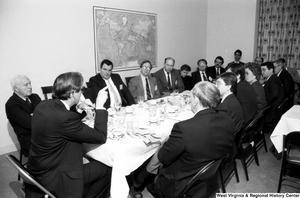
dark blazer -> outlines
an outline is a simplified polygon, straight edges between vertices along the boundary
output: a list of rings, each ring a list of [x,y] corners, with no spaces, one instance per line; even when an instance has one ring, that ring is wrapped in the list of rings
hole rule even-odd
[[[237,90],[236,97],[240,103],[243,111],[244,123],[245,124],[246,124],[256,115],[257,111],[257,103],[256,94],[254,90],[250,84],[246,81],[240,81],[237,85]]]
[[[29,153],[31,134],[31,123],[32,115],[36,106],[41,102],[41,101],[40,97],[36,94],[32,94],[29,98],[31,102],[32,106],[30,105],[16,94],[14,92],[13,94],[5,104],[6,112],[7,117],[14,130],[16,134],[22,150],[23,154],[27,157]]]
[[[284,92],[284,97],[288,97],[293,93],[295,89],[294,85],[294,81],[291,75],[286,69],[282,69],[281,73],[280,73],[279,77],[282,83]]]
[[[179,122],[174,125],[169,138],[160,149],[158,153],[158,159],[163,165],[163,166],[158,175],[155,188],[157,192],[161,193],[163,197],[168,197],[177,198],[189,180],[208,162],[214,159],[219,159],[229,152],[232,146],[234,137],[233,135],[234,127],[233,121],[229,116],[219,113],[212,109],[206,109],[197,113],[193,118]],[[194,197],[205,197],[206,189],[208,186],[204,184],[201,189],[201,195],[193,196]]]
[[[217,78],[216,69],[216,67],[215,66],[211,66],[206,69],[207,70],[210,72],[212,78],[215,79]],[[220,74],[224,73],[225,71],[226,70],[222,67],[220,67]]]
[[[185,90],[192,90],[195,84],[192,77],[187,75],[188,76],[183,77],[185,78],[181,77],[184,84]]]
[[[137,103],[137,96],[143,95],[142,96],[146,95],[145,94],[145,90],[144,89],[141,75],[139,75],[131,79],[128,85],[128,88],[131,93],[131,94],[136,101]],[[160,91],[159,93],[157,82],[155,77],[153,77],[149,76],[148,79],[149,84],[151,93],[152,94],[152,98],[160,98]]]
[[[111,74],[111,78],[118,91],[122,101],[122,106],[128,106],[134,104],[135,104],[135,100],[126,86],[123,82],[119,74]],[[97,97],[99,91],[107,85],[99,73],[89,79],[89,85],[90,87],[93,91],[96,97]],[[105,108],[110,108],[110,98],[108,93],[108,98],[105,104],[104,105]],[[95,98],[94,101],[96,100]]]
[[[225,98],[223,102],[218,105],[216,109],[220,112],[224,113],[228,113],[229,115],[233,120],[235,128],[234,133],[238,133],[244,124],[243,111],[241,106],[234,94],[230,94]]]
[[[259,113],[267,104],[265,96],[265,92],[263,87],[262,86],[259,81],[255,81],[255,82],[251,84],[251,85],[254,90],[256,94],[257,102],[257,112]]]
[[[268,114],[266,115],[265,120],[266,122],[270,123],[277,108],[284,98],[284,93],[282,84],[280,78],[274,74],[265,82],[264,86],[264,90],[265,90],[267,104],[271,106]]]
[[[158,72],[153,73],[153,77],[155,77],[157,81],[158,87],[159,90],[161,95],[163,95],[163,92],[171,92],[175,89],[178,89],[180,93],[184,91],[184,85],[182,81],[180,73],[178,70],[172,69],[171,74],[171,88],[169,91],[168,86],[168,85],[166,77],[164,72],[164,68],[161,69],[157,71]]]
[[[201,81],[203,81],[203,79],[202,79],[198,68],[197,71],[193,72],[192,73],[192,77],[195,84]],[[207,80],[210,81],[213,79],[212,76],[211,72],[206,69],[205,71],[206,77],[207,75]]]
[[[68,197],[73,198],[78,197],[82,198],[84,189],[82,151],[82,143],[104,144],[106,142],[107,134],[107,118],[108,114],[106,110],[96,110],[96,114],[94,128],[91,128],[83,123],[77,113],[67,110],[63,103],[58,99],[42,101],[36,108],[32,120],[32,141],[28,163],[28,169],[41,183],[48,190],[58,197]]]

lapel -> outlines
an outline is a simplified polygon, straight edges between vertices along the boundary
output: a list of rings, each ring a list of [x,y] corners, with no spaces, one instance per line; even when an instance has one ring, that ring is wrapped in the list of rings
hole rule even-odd
[[[22,104],[22,106],[32,112],[33,110],[33,105],[28,104],[28,103],[21,98],[15,93],[13,93],[13,96],[16,101],[21,104]]]
[[[154,84],[154,80],[150,75],[148,78],[150,83],[151,91],[152,96],[154,97],[155,88]]]
[[[139,89],[140,89],[142,94],[144,95],[145,91],[143,85],[141,74],[140,74],[138,79],[138,83]]]
[[[166,76],[164,72],[164,68],[163,67],[160,71],[160,74],[161,78],[159,79],[163,79],[163,83],[166,88],[168,85]]]
[[[176,77],[176,73],[174,69],[172,69],[171,74],[172,81],[171,79],[172,83],[171,87],[173,87],[171,88],[177,87],[178,81],[176,84],[175,82],[177,81]]]

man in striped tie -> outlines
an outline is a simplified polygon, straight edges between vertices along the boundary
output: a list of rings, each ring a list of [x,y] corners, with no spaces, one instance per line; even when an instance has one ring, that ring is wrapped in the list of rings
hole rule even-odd
[[[151,69],[152,69],[152,65],[150,61],[146,60],[147,61],[143,61],[140,65],[140,75],[137,76],[131,79],[128,85],[128,87],[132,95],[137,102],[138,95],[139,96],[143,96],[145,100],[155,99],[160,97],[160,94],[158,89],[157,84],[156,78],[152,77],[150,73]]]

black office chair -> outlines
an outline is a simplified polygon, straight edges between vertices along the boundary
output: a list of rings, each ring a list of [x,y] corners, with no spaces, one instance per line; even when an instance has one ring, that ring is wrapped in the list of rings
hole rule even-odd
[[[249,179],[247,167],[252,162],[254,157],[257,166],[259,166],[259,162],[256,148],[255,143],[255,133],[257,129],[259,119],[262,117],[262,114],[259,114],[251,120],[251,122],[244,127],[237,133],[235,137],[235,141],[238,153],[235,158],[240,160],[245,173],[246,178],[247,182]]]
[[[18,172],[25,183],[31,185],[35,186],[43,192],[45,193],[44,197],[46,198],[51,197],[51,198],[55,198],[56,197],[45,188],[41,185],[35,177],[29,173],[27,169],[18,161],[16,157],[10,154],[9,154],[7,155],[6,156],[7,160],[18,170]],[[24,195],[26,194],[24,192],[21,187],[21,194]]]
[[[41,87],[42,91],[44,95],[45,100],[48,100],[48,94],[52,94],[52,86],[43,86],[45,87]]]
[[[228,156],[228,154],[225,155],[225,156],[217,160],[213,160],[211,161],[198,171],[194,176],[187,184],[179,197],[187,198],[187,192],[193,187],[195,183],[205,182],[209,180],[214,177],[217,172],[220,165]],[[218,189],[219,188],[215,189],[217,191]]]
[[[282,161],[281,170],[279,180],[278,188],[277,192],[279,193],[281,189],[282,183],[285,180],[295,183],[300,185],[300,181],[299,177],[296,179],[293,178],[292,175],[293,172],[287,176],[286,175],[286,170],[290,167],[292,171],[294,167],[297,170],[294,172],[298,173],[298,177],[299,176],[300,162],[300,131],[294,131],[286,135],[283,136],[283,144]]]

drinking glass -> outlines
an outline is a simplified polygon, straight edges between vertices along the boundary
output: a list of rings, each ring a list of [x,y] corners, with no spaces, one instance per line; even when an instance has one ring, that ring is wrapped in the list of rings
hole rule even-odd
[[[160,112],[160,117],[162,121],[165,119],[166,107],[165,103],[164,105],[163,103],[162,106],[161,104],[159,108]]]
[[[121,103],[119,102],[115,102],[114,107],[115,107],[115,111],[118,112],[120,111],[121,107]]]
[[[137,97],[138,105],[139,103],[139,108],[142,108],[143,106],[144,98],[145,97],[141,95]]]

